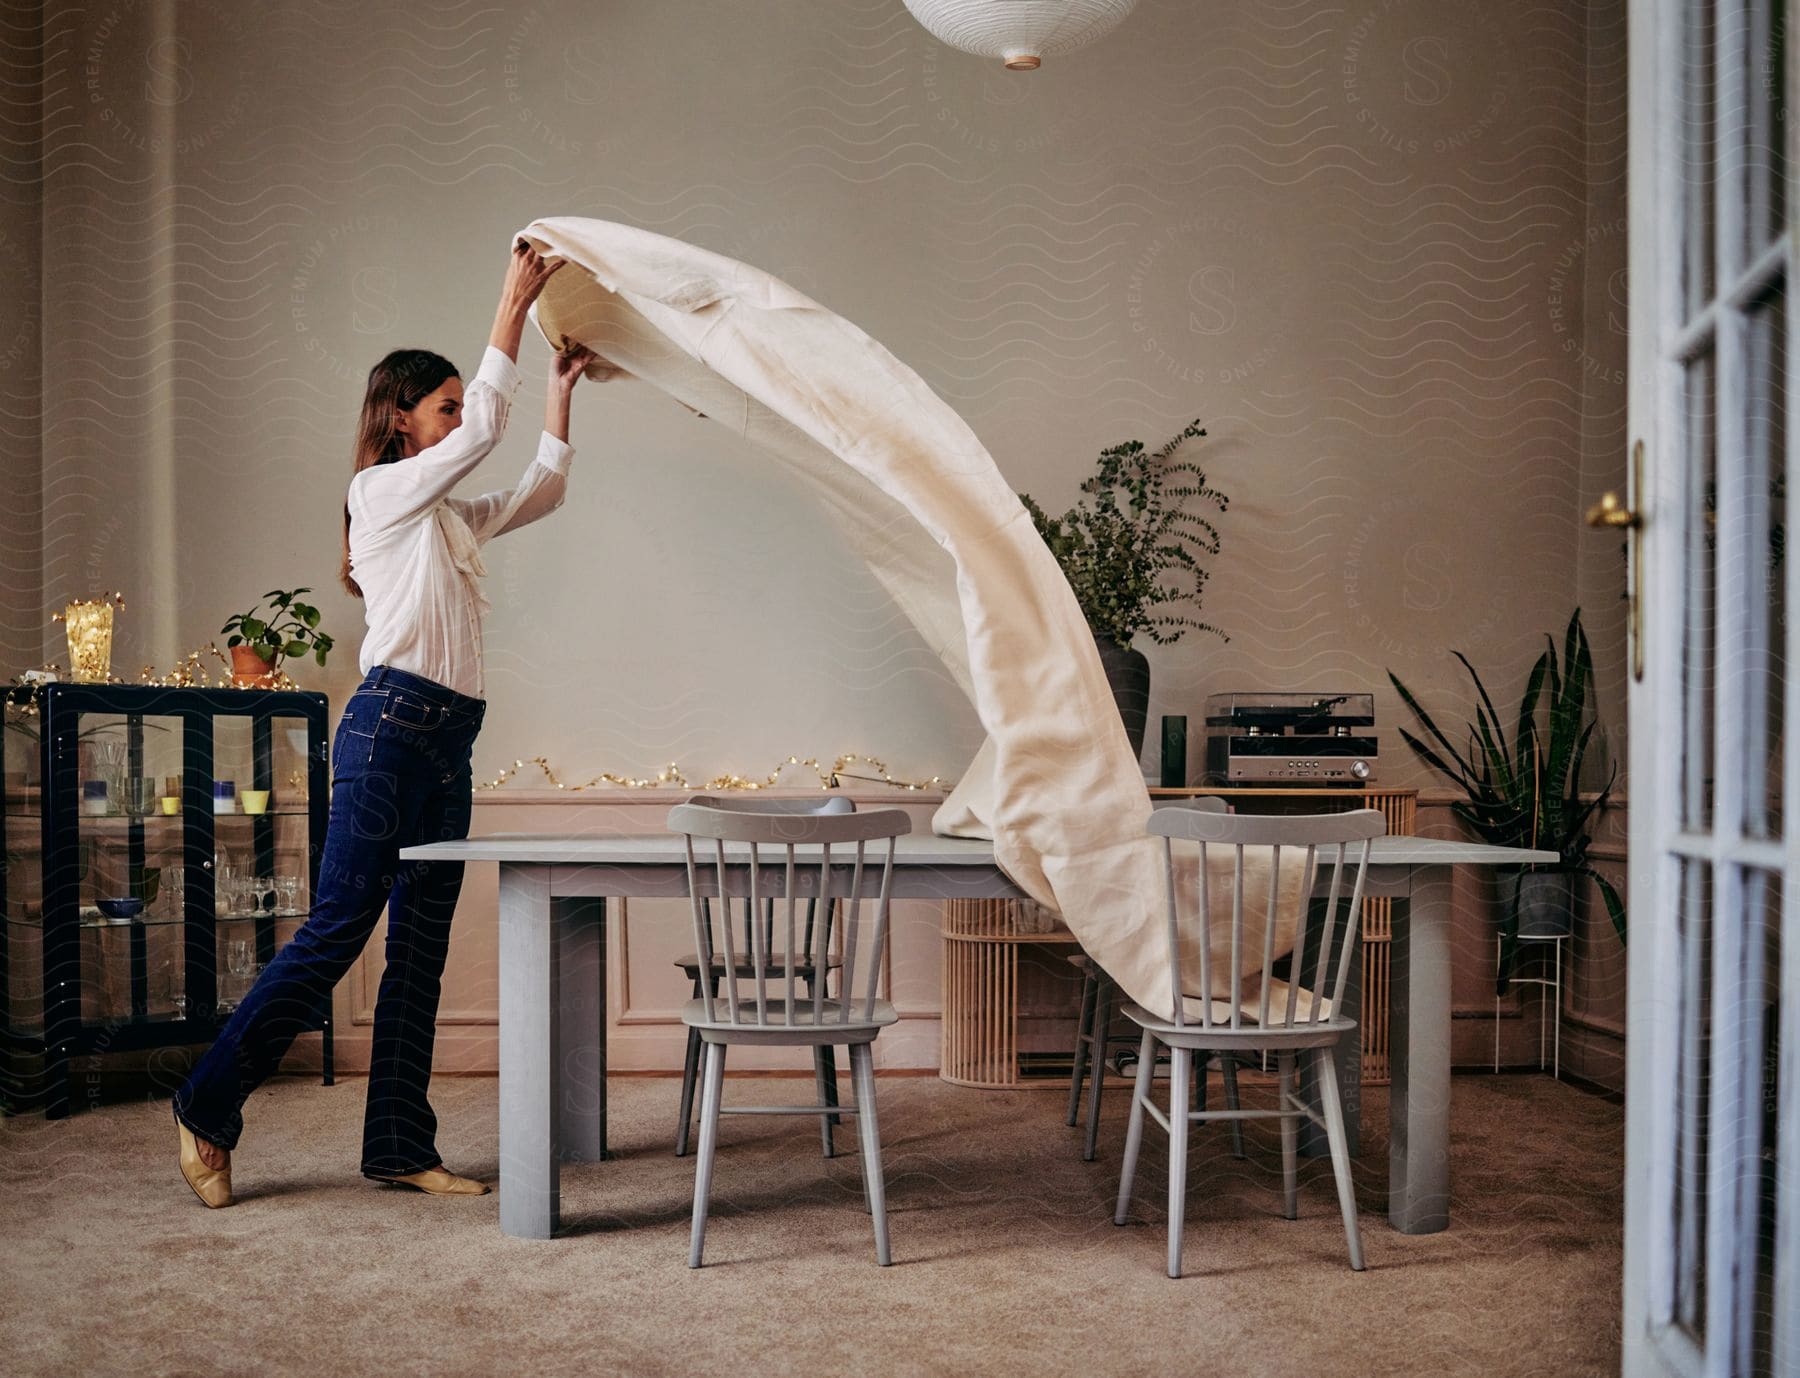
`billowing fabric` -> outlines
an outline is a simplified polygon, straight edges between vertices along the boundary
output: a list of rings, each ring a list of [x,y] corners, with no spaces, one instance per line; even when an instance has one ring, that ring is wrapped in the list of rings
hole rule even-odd
[[[534,307],[534,319],[552,348],[578,343],[750,441],[809,488],[969,697],[989,736],[932,821],[939,834],[991,838],[999,865],[1028,895],[1059,912],[1085,947],[1134,999],[1157,1011],[1171,1008],[1162,843],[1145,835],[1150,799],[1075,596],[1021,502],[967,424],[914,373],[866,333],[769,274],[726,257],[630,225],[560,216],[535,221],[519,233],[542,254],[565,259]],[[1263,914],[1268,868],[1251,866],[1245,906]],[[1297,892],[1282,896],[1278,951],[1290,946]],[[1246,943],[1244,966],[1261,963],[1262,943]]]

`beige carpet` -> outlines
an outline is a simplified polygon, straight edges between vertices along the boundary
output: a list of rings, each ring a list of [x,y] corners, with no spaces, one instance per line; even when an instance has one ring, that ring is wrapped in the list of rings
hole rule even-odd
[[[253,1098],[234,1172],[239,1204],[208,1213],[179,1178],[167,1101],[118,1104],[52,1124],[32,1116],[0,1121],[0,1358],[8,1374],[651,1374],[775,1369],[850,1374],[1250,1374],[1593,1375],[1617,1373],[1622,1108],[1542,1076],[1463,1077],[1454,1083],[1454,1228],[1432,1237],[1400,1237],[1385,1224],[1385,1092],[1370,1092],[1357,1185],[1369,1269],[1350,1272],[1327,1163],[1303,1159],[1299,1221],[1280,1219],[1278,1143],[1271,1122],[1253,1123],[1250,1162],[1231,1160],[1223,1127],[1197,1128],[1183,1280],[1164,1277],[1166,1149],[1151,1126],[1129,1228],[1110,1223],[1128,1100],[1108,1094],[1099,1162],[1082,1163],[1058,1093],[971,1091],[921,1077],[882,1078],[879,1087],[895,1267],[878,1269],[859,1194],[852,1128],[836,1161],[822,1161],[810,1122],[740,1117],[726,1121],[705,1269],[685,1268],[693,1164],[669,1153],[676,1084],[661,1078],[620,1078],[613,1089],[615,1161],[564,1170],[565,1238],[533,1243],[499,1235],[496,1196],[446,1201],[366,1182],[356,1174],[363,1084],[278,1080]],[[497,1159],[496,1082],[469,1077],[436,1083],[442,1149],[453,1167],[492,1179]],[[808,1082],[730,1080],[726,1103],[804,1095]]]

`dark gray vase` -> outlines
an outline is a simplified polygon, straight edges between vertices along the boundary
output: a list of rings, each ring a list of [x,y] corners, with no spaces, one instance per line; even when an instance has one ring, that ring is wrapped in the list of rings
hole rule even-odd
[[[1141,758],[1149,703],[1150,670],[1148,660],[1141,652],[1121,646],[1111,638],[1095,634],[1096,646],[1134,755]]]
[[[1517,875],[1519,932],[1521,938],[1567,937],[1572,931],[1572,876],[1563,871],[1525,871]]]

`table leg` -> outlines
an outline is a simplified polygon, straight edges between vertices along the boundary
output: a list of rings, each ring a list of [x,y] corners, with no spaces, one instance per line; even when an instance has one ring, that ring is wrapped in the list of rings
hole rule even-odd
[[[1448,1228],[1449,1176],[1448,1129],[1450,1102],[1452,870],[1443,866],[1417,866],[1410,872],[1410,896],[1405,917],[1393,930],[1390,1032],[1391,1066],[1390,1121],[1390,1224],[1401,1233],[1425,1234]]]
[[[558,1060],[553,1070],[560,1117],[560,1160],[566,1162],[595,1162],[607,1157],[605,1058],[606,912],[603,897],[557,898],[551,904],[557,947],[558,994]]]
[[[502,862],[499,877],[500,1224],[504,1235],[543,1239],[554,1237],[560,1217],[559,1103],[554,1084],[557,1054],[559,944],[553,927],[549,868]]]

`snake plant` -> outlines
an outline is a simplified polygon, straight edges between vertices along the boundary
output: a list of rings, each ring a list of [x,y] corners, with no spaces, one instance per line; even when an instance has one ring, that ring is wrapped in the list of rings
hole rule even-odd
[[[1606,785],[1592,798],[1583,800],[1579,783],[1598,720],[1589,713],[1593,678],[1591,654],[1578,607],[1569,620],[1559,661],[1555,640],[1546,634],[1546,648],[1533,665],[1508,738],[1506,724],[1472,663],[1460,652],[1453,652],[1472,680],[1477,695],[1476,720],[1467,725],[1467,745],[1459,750],[1391,670],[1388,679],[1430,738],[1429,742],[1402,728],[1401,737],[1430,766],[1460,788],[1467,797],[1452,804],[1453,812],[1484,840],[1497,845],[1555,851],[1557,863],[1522,867],[1520,871],[1551,871],[1589,878],[1599,891],[1621,943],[1626,940],[1625,908],[1617,890],[1588,860],[1592,821],[1606,808],[1617,773],[1616,762],[1609,771]],[[1520,893],[1515,885],[1500,921],[1501,951],[1497,985],[1504,991],[1516,956]]]

